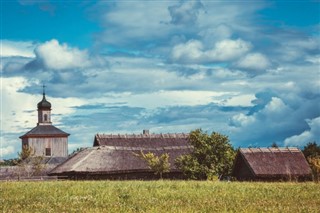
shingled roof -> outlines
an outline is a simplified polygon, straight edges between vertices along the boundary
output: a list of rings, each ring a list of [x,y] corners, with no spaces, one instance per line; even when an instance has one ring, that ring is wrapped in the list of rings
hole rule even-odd
[[[275,179],[275,180],[292,178],[303,179],[309,179],[311,174],[311,170],[302,152],[297,148],[241,148],[238,152],[234,166],[233,174],[237,179],[242,180],[260,180]]]
[[[169,133],[167,134],[115,134],[117,135],[111,134],[96,134],[94,140],[93,146],[100,146],[104,145],[109,146],[114,146],[135,147],[153,147],[153,148],[169,146],[185,146],[189,145],[188,142],[188,138],[189,134],[181,133]]]
[[[63,131],[52,125],[38,125],[25,134],[21,136],[20,137],[20,138],[33,137],[48,137],[53,136],[57,137],[58,136],[65,137],[71,135]]]
[[[155,148],[150,147],[136,146],[131,147],[129,146],[96,146],[98,147],[87,148],[79,152],[60,165],[50,172],[50,175],[67,176],[84,176],[88,177],[96,175],[110,175],[114,174],[118,175],[125,174],[129,175],[135,173],[153,173],[148,167],[145,161],[134,155],[134,153],[140,153],[141,150],[145,153],[152,152],[158,156],[164,153],[169,153],[169,161],[171,165],[171,172],[177,172],[174,161],[178,156],[189,153],[192,148],[191,146],[163,146]]]

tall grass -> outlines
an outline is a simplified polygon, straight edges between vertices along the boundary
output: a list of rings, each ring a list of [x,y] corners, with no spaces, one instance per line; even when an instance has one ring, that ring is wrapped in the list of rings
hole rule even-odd
[[[50,182],[0,182],[0,211],[5,212],[320,212],[320,184],[310,183],[255,183],[221,182],[173,181],[59,181],[54,181]]]

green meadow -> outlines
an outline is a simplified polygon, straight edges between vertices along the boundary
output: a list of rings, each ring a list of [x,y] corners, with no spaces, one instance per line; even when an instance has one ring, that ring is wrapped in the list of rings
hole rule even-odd
[[[320,212],[320,185],[312,182],[302,183],[291,182],[287,183],[283,182],[276,183],[246,182],[190,181],[167,181],[57,181],[35,182],[0,182],[0,212],[7,212],[115,212],[213,212]]]

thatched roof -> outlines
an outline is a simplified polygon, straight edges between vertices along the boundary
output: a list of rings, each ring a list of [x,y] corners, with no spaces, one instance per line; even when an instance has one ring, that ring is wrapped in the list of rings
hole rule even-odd
[[[21,136],[20,137],[20,138],[37,137],[66,137],[71,135],[63,131],[52,125],[38,125],[25,134]]]
[[[274,177],[295,176],[308,176],[311,174],[311,170],[302,152],[297,148],[241,148],[238,152],[233,172],[235,176],[240,175],[246,176],[246,175],[242,167],[247,167],[249,175],[248,176],[252,175],[257,178]]]
[[[181,133],[175,133],[173,134],[115,134],[117,135],[111,134],[96,134],[94,140],[93,146],[100,146],[104,145],[109,146],[115,146],[136,147],[153,147],[153,148],[169,146],[185,146],[189,145],[188,142],[188,138],[189,134]]]
[[[140,150],[146,153],[150,152],[154,153],[159,156],[164,153],[168,153],[171,166],[171,171],[177,171],[174,165],[174,161],[178,156],[189,153],[192,147],[190,146],[160,146],[155,148],[149,147],[145,147],[136,145],[131,147],[127,146],[99,146],[85,149],[77,153],[73,156],[50,172],[50,175],[56,175],[81,174],[119,174],[123,173],[144,172],[151,172],[147,165],[145,161],[134,155],[134,153],[140,153]]]

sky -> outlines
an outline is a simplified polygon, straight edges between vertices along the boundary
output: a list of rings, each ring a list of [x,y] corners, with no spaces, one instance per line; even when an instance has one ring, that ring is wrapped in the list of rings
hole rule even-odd
[[[69,154],[78,147],[92,147],[94,135],[100,133],[125,134],[141,134],[143,129],[149,129],[151,133],[186,133],[199,128],[209,133],[216,132],[227,135],[234,147],[266,147],[275,142],[280,146],[303,146],[312,141],[320,143],[320,2],[303,0],[279,1],[147,1],[97,1],[1,0],[1,114],[0,159],[14,158],[21,149],[21,141],[19,137],[35,127],[37,122],[37,104],[42,98],[42,85],[46,84],[46,98],[52,105],[52,124],[69,134]]]

